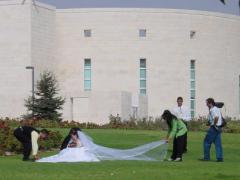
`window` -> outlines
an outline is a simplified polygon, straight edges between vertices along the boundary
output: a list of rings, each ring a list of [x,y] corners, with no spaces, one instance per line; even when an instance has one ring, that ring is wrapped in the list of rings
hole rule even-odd
[[[91,59],[84,59],[84,90],[87,91],[91,91]]]
[[[146,29],[139,29],[139,37],[146,37]]]
[[[190,32],[190,39],[193,39],[195,37],[196,33],[197,32],[193,30],[191,31]]]
[[[146,59],[140,59],[140,94],[145,94],[147,93],[146,86],[147,88],[147,84],[146,77],[147,77],[146,70]]]
[[[92,35],[91,30],[89,29],[85,29],[84,32],[84,37],[91,37]]]
[[[191,60],[190,63],[190,103],[191,113],[191,117],[194,118],[195,114],[195,105],[196,101],[195,103],[196,95],[196,88],[195,73],[195,60]]]

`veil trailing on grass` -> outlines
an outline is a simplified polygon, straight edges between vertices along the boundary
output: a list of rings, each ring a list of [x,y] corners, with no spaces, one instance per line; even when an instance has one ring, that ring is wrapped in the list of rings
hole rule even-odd
[[[128,149],[118,149],[110,148],[98,145],[93,142],[92,138],[80,131],[78,131],[78,135],[84,147],[85,147],[92,153],[100,160],[135,160],[156,161],[160,161],[164,160],[165,157],[167,152],[167,145],[164,140],[156,141],[146,144],[134,148]]]
[[[110,148],[98,145],[94,143],[92,139],[81,131],[77,131],[82,146],[73,148],[68,147],[62,150],[56,155],[40,159],[36,162],[46,162],[50,163],[63,162],[97,162],[103,160],[133,160],[156,161],[162,161],[165,157],[167,150],[167,144],[165,144],[165,141],[157,141],[153,142],[133,148],[129,149],[118,149]]]

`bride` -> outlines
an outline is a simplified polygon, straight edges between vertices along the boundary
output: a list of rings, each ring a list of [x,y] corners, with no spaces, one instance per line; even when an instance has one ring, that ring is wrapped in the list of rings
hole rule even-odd
[[[92,139],[80,130],[70,130],[70,139],[66,146],[68,146],[62,150],[56,155],[40,159],[36,162],[47,162],[51,163],[62,162],[97,162],[103,160],[135,160],[156,161],[162,161],[166,155],[167,149],[167,145],[164,140],[157,141],[153,142],[133,148],[129,149],[118,149],[110,148],[98,145],[94,143]]]

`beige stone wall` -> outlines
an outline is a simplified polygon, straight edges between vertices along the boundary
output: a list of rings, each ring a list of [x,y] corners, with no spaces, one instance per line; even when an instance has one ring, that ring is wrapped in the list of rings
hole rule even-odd
[[[57,34],[57,42],[58,46],[57,51],[58,71],[61,76],[62,87],[66,94],[83,91],[83,68],[84,58],[92,58],[92,92],[103,91],[115,91],[119,90],[128,91],[134,94],[139,93],[139,58],[147,58],[147,74],[148,116],[159,116],[164,109],[170,109],[175,106],[177,96],[183,96],[185,105],[190,106],[190,59],[196,59],[196,116],[207,114],[207,109],[204,102],[207,97],[213,97],[219,101],[223,101],[227,104],[225,113],[230,116],[237,117],[239,113],[238,77],[240,73],[239,53],[240,43],[239,35],[240,25],[240,18],[236,16],[196,11],[157,9],[69,9],[65,10],[57,10],[56,20]],[[147,29],[147,38],[138,38],[138,29]],[[92,38],[84,38],[83,33],[84,29],[92,29]],[[190,30],[196,31],[195,39],[190,39]]]
[[[71,119],[73,111],[75,117],[80,116],[79,121],[88,120],[100,123],[108,121],[109,113],[118,113],[126,118],[131,112],[132,96],[138,97],[139,109],[139,114],[142,118],[147,115],[155,117],[160,115],[164,109],[172,109],[176,103],[176,97],[183,96],[185,105],[190,106],[190,59],[196,59],[196,116],[207,114],[207,109],[204,102],[207,97],[214,97],[217,101],[225,101],[226,107],[223,112],[228,116],[239,117],[239,108],[240,40],[240,18],[237,16],[197,11],[160,9],[73,9],[57,10],[53,7],[39,2],[34,7],[29,0],[22,6],[20,0],[0,1],[0,88],[0,116],[18,117],[26,111],[23,105],[26,97],[31,94],[31,72],[24,67],[31,65],[35,67],[37,80],[39,73],[46,69],[52,70],[56,73],[61,89],[61,95],[67,99],[63,112],[64,119]],[[78,97],[84,95],[84,58],[92,58],[92,91],[88,96],[92,98],[91,102],[76,102],[82,111],[78,109],[71,109],[70,97]],[[139,58],[147,58],[147,96],[139,97]],[[140,29],[147,29],[147,37],[141,39],[138,35]],[[84,29],[92,29],[92,37],[86,38],[83,34]],[[190,39],[190,30],[196,31],[194,38]],[[99,105],[95,101],[101,102]]]
[[[36,80],[39,79],[39,74],[46,70],[53,70],[53,66],[55,66],[55,61],[54,63],[55,57],[56,43],[55,39],[56,35],[56,30],[55,19],[56,21],[55,12],[55,8],[51,6],[44,4],[40,3],[36,3],[36,5],[32,5],[31,8],[31,56],[32,64],[35,68],[36,74]]]
[[[196,57],[196,74],[197,82],[196,86],[197,92],[197,113],[201,115],[207,112],[204,101],[208,97],[213,97],[217,100],[225,102],[225,109],[223,109],[223,113],[232,117],[239,117],[240,113],[239,102],[239,85],[240,65],[240,38],[239,34],[240,30],[240,18],[228,16],[222,17],[220,15],[212,16],[208,16],[204,25],[202,16],[198,14],[191,22],[191,29],[197,29],[198,33],[195,40],[188,43],[188,57],[192,58]]]
[[[25,70],[25,66],[30,65],[31,63],[30,50],[31,52],[31,42],[30,35],[31,31],[30,24],[30,10],[29,5],[24,6],[20,6],[18,1],[13,1],[9,2],[3,1],[0,4],[0,70],[0,117],[17,117],[25,112],[24,103],[24,98],[31,94],[31,76],[30,71]]]
[[[19,117],[27,112],[24,106],[24,99],[31,95],[32,89],[32,77],[31,70],[26,70],[25,66],[34,66],[35,72],[35,84],[37,79],[39,79],[39,74],[44,70],[48,69],[52,70],[53,62],[55,58],[55,51],[56,47],[55,38],[56,33],[55,30],[55,8],[41,3],[36,3],[36,6],[32,5],[31,1],[27,1],[23,5],[21,0],[6,1],[0,1],[0,24],[1,22],[0,31],[0,83],[1,87],[0,94],[0,117]]]

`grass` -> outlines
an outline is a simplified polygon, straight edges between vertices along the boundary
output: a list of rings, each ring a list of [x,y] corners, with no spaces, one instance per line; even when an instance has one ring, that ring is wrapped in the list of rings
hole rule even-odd
[[[205,133],[199,132],[189,132],[189,152],[183,156],[184,160],[180,163],[168,162],[155,162],[133,161],[105,161],[93,163],[61,163],[51,164],[45,163],[23,162],[21,160],[21,155],[9,157],[0,157],[0,179],[25,179],[40,179],[44,180],[53,179],[122,179],[144,179],[148,180],[155,179],[185,179],[183,180],[194,179],[204,180],[213,179],[240,179],[240,143],[239,134],[223,134],[224,162],[220,163],[215,162],[215,150],[212,146],[212,161],[208,162],[201,162],[197,160],[202,154],[202,143]],[[153,131],[131,130],[85,130],[94,140],[97,143],[105,146],[117,148],[128,148],[149,142],[161,139],[165,136],[165,132]],[[49,152],[47,153],[42,153],[41,156],[48,156],[57,152]],[[61,132],[65,135],[69,131],[61,128]],[[171,144],[168,148],[171,149]]]

